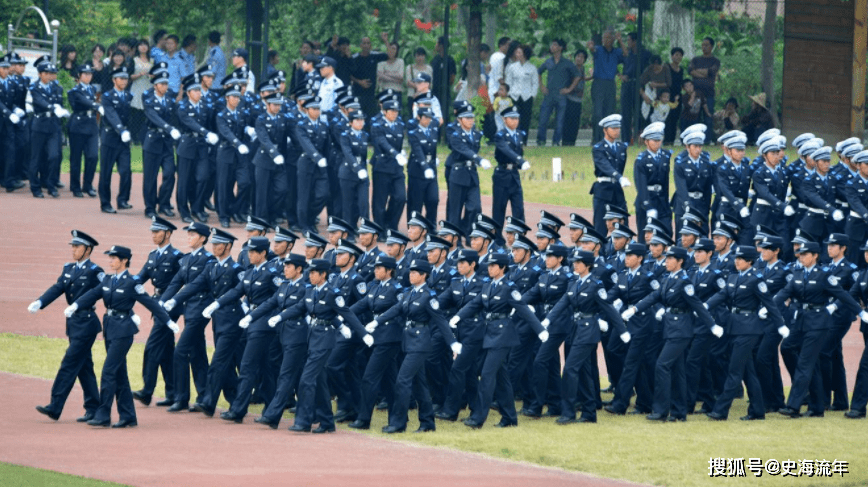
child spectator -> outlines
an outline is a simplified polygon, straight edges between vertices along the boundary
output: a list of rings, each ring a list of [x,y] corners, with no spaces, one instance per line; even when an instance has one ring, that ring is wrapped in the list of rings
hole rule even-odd
[[[665,122],[671,110],[677,108],[679,104],[677,94],[675,101],[670,101],[671,94],[668,88],[664,88],[657,91],[657,98],[653,103],[653,110],[650,116],[650,122]]]
[[[514,104],[513,100],[508,95],[510,87],[506,83],[501,83],[494,99],[493,106],[497,131],[501,130],[505,127],[503,118],[500,113],[507,108],[513,106]]]

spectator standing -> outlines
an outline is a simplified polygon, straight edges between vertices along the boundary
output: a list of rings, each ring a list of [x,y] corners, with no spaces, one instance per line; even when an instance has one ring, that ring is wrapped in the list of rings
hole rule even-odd
[[[179,45],[179,40],[178,36],[173,34],[166,37],[165,44],[165,53],[162,57],[162,61],[167,63],[167,69],[169,77],[169,89],[173,92],[178,94],[179,101],[181,97],[181,83],[183,68],[183,62],[182,58],[177,50]]]
[[[699,123],[703,123],[706,118],[710,116],[704,95],[694,89],[694,85],[691,79],[687,79],[682,82],[683,92],[681,99],[683,109],[681,113],[680,128],[682,131],[688,126]]]
[[[549,46],[552,57],[548,58],[538,70],[539,81],[544,97],[540,111],[540,119],[537,136],[537,146],[544,146],[546,142],[546,130],[552,111],[556,111],[555,126],[552,142],[555,146],[560,145],[567,100],[566,95],[574,90],[580,80],[578,71],[572,62],[562,57],[563,50],[566,46],[566,42],[562,39],[554,39]],[[542,84],[542,74],[548,71],[546,85]]]
[[[189,34],[182,40],[181,50],[179,53],[182,63],[181,73],[181,77],[184,78],[196,72],[196,68],[195,51],[197,47],[197,39],[195,35]]]
[[[131,104],[131,122],[130,124],[133,141],[138,144],[142,142],[146,129],[143,100],[143,93],[151,87],[149,76],[149,72],[153,66],[153,63],[150,56],[151,49],[147,39],[141,39],[135,49],[137,54],[134,58],[134,69],[130,77],[132,81],[130,91],[133,96]]]
[[[752,107],[750,112],[741,120],[742,124],[742,129],[747,135],[749,145],[754,145],[759,135],[774,126],[771,114],[766,107],[766,97],[765,92],[748,97],[752,100]]]
[[[508,37],[501,37],[498,41],[498,48],[489,58],[489,63],[490,69],[488,75],[488,91],[490,99],[493,103],[496,94],[499,88],[500,83],[504,82],[508,83],[505,79],[506,74],[505,69],[510,60],[508,56],[508,51],[511,45],[511,39]]]
[[[678,101],[682,88],[682,83],[684,79],[684,70],[681,65],[683,60],[684,52],[682,48],[678,47],[673,47],[670,52],[670,62],[663,67],[669,72],[671,82],[669,87],[670,95],[672,101]],[[672,108],[665,122],[666,126],[664,132],[663,145],[671,145],[674,141],[682,109],[680,102],[676,107]]]
[[[618,65],[624,62],[623,49],[614,47],[615,34],[611,31],[607,31],[602,34],[602,46],[596,46],[593,40],[588,42],[588,49],[594,56],[594,61],[593,83],[591,89],[591,94],[593,105],[593,115],[592,124],[594,132],[592,140],[599,140],[603,137],[602,128],[598,125],[601,119],[616,112],[615,98],[615,78],[618,73]]]
[[[112,79],[112,74],[113,70],[126,66],[126,59],[124,53],[119,49],[113,51],[109,62],[105,64],[103,69],[102,92],[104,93],[114,87],[114,83]]]
[[[689,73],[693,80],[695,90],[701,93],[705,99],[709,113],[713,113],[715,106],[715,84],[720,67],[720,61],[713,55],[713,51],[715,43],[714,39],[710,37],[705,37],[701,43],[702,55],[694,57],[691,61],[688,69]],[[711,126],[711,116],[709,115],[705,120],[706,125]],[[709,137],[714,138],[713,133]]]
[[[234,69],[239,69],[247,66],[248,52],[245,48],[236,48],[232,53],[230,60]],[[248,77],[248,82],[246,90],[247,93],[255,93],[256,81],[255,74],[249,69],[247,69]]]
[[[74,76],[77,65],[77,54],[75,46],[67,44],[62,47],[59,59],[58,69],[65,71]]]
[[[151,48],[151,59],[156,63],[165,61],[166,50],[167,34],[165,30],[161,29],[153,34],[153,44]]]
[[[221,40],[221,34],[216,31],[211,31],[208,35],[208,52],[205,61],[205,63],[210,65],[215,74],[215,78],[211,89],[218,90],[222,89],[222,80],[226,77],[227,65],[227,61],[224,52],[220,46]]]
[[[104,81],[107,76],[105,72],[105,63],[102,61],[105,54],[105,47],[100,44],[96,44],[92,49],[91,56],[92,54],[91,64],[94,71],[93,79],[91,84],[101,92]]]
[[[639,78],[638,89],[638,93],[642,97],[643,103],[641,109],[643,123],[641,125],[642,129],[646,125],[658,99],[658,92],[665,89],[668,89],[671,84],[670,74],[668,70],[664,69],[662,58],[658,55],[653,55],[650,59],[650,63]]]
[[[527,144],[527,133],[529,129],[533,106],[533,100],[539,90],[539,79],[536,66],[528,61],[529,56],[532,51],[530,47],[525,45],[517,47],[514,52],[515,62],[509,64],[506,68],[505,80],[509,88],[509,95],[514,101],[519,114],[519,131],[523,133],[523,143]]]
[[[353,61],[350,54],[350,42],[348,38],[334,35],[325,55],[336,60],[335,75],[346,85],[350,84],[353,71]]]
[[[632,139],[633,121],[633,113],[636,97],[638,96],[637,79],[640,73],[640,69],[649,64],[650,52],[646,50],[639,52],[638,39],[636,32],[630,32],[628,36],[624,53],[623,67],[621,77],[621,104],[622,124],[621,137],[623,142],[629,143]]]
[[[279,53],[275,50],[268,50],[268,61],[266,67],[265,78],[268,79],[279,70],[276,67],[279,62]]]
[[[399,45],[394,42],[388,43],[388,48],[386,53],[387,59],[377,64],[377,80],[380,91],[391,89],[399,95],[399,100],[403,100],[402,95],[404,88],[403,84],[404,76],[404,60],[398,57]]]
[[[353,68],[351,78],[353,85],[353,93],[359,100],[362,110],[369,118],[379,113],[379,109],[376,94],[377,67],[380,62],[387,60],[387,54],[377,51],[372,51],[372,43],[370,38],[364,36],[360,43],[360,52],[353,55]],[[387,34],[383,32],[380,37],[385,46],[389,45]]]
[[[449,107],[451,103],[449,99],[449,88],[454,84],[457,71],[456,65],[454,59],[450,56],[445,56],[445,50],[449,40],[442,36],[440,36],[437,41],[435,48],[436,53],[431,62],[433,83],[432,84],[432,91],[440,103],[441,107]],[[444,73],[447,79],[447,85],[444,87],[443,83]]]
[[[575,146],[580,125],[582,112],[582,101],[584,94],[585,81],[590,78],[585,74],[585,64],[588,54],[584,49],[580,48],[574,53],[574,63],[578,72],[579,81],[575,88],[567,94],[567,98],[566,117],[564,121],[563,136],[563,146]]]
[[[299,57],[293,64],[293,68],[291,74],[289,92],[292,93],[301,86],[305,81],[307,73],[303,65],[305,58],[313,53],[314,48],[312,43],[306,39],[302,44],[299,50]],[[313,69],[311,65],[311,70]]]
[[[420,73],[425,73],[433,78],[433,69],[431,65],[427,63],[427,51],[421,47],[417,47],[414,53],[414,64],[407,66],[405,70],[405,79],[407,87],[407,106],[412,112],[413,100],[417,93],[415,77]]]

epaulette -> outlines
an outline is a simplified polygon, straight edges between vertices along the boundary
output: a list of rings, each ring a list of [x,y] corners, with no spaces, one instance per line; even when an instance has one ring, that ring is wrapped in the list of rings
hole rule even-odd
[[[848,264],[850,265],[851,269],[857,269],[857,266],[853,263]]]
[[[393,283],[396,289],[401,289],[402,287],[400,283],[396,282]]]
[[[131,278],[136,281],[140,281],[142,279],[137,275],[132,275],[131,273]]]
[[[308,288],[313,286],[309,283],[303,283],[305,284],[305,288]]]
[[[760,279],[764,278],[762,274],[758,272],[757,274],[756,272],[756,277]]]
[[[490,280],[490,278],[488,277],[482,277],[482,281],[485,282],[489,282]]]
[[[828,267],[824,267],[821,269],[825,272],[829,272],[830,270],[830,268]]]
[[[541,270],[538,265],[534,265],[532,268],[534,271],[539,272]]]
[[[90,268],[96,270],[94,269],[98,269],[98,266],[96,264],[92,263]]]
[[[269,271],[273,273],[276,273],[277,272],[276,268],[272,267],[269,267]]]
[[[456,270],[453,268],[451,269],[450,269],[449,273],[454,276],[456,274]]]
[[[712,271],[716,274],[720,274],[722,272],[718,269],[715,269]]]
[[[238,268],[242,266],[236,262],[233,263],[233,268]]]

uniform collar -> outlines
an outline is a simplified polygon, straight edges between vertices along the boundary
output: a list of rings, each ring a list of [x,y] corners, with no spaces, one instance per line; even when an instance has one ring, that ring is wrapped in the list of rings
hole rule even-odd
[[[82,261],[78,262],[75,263],[76,267],[80,268],[84,268],[89,261],[89,258],[87,258]]]
[[[218,264],[221,265],[222,265],[228,261],[231,257],[231,255],[227,255],[224,259],[220,260],[218,260]]]

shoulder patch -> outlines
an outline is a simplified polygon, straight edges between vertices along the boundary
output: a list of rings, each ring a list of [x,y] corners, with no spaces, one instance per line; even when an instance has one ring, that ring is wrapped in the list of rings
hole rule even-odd
[[[335,299],[335,303],[336,303],[338,307],[343,307],[345,306],[345,302],[343,297],[341,296],[337,296]]]
[[[656,280],[652,280],[650,284],[652,289],[655,290],[659,289],[660,285],[658,281]],[[650,274],[649,277],[653,276],[653,273]]]
[[[791,274],[787,274],[785,278],[787,282],[791,281],[793,279],[793,275]]]
[[[145,290],[144,286],[140,284],[137,284],[134,289],[139,294],[145,294],[146,291]]]
[[[367,286],[366,282],[362,281],[356,285],[356,290],[361,294],[366,294],[367,290]]]
[[[716,281],[717,286],[722,289],[726,286],[726,283],[724,279],[722,278],[718,278]]]
[[[511,293],[512,300],[513,299],[517,301],[521,299],[521,293],[517,290],[513,290]]]
[[[613,283],[617,284],[618,282],[618,275],[615,273],[612,274],[612,279]]]
[[[687,295],[689,296],[693,296],[695,292],[695,290],[692,284],[688,284],[684,286],[684,290]]]
[[[829,277],[828,275],[828,280],[829,284],[833,286],[837,286],[839,282],[839,280],[836,276],[830,275]]]
[[[436,299],[432,299],[430,301],[429,299],[429,304],[433,310],[439,310],[439,303]]]
[[[605,289],[601,288],[596,292],[601,299],[606,300],[607,298],[607,293]]]
[[[763,293],[766,293],[768,290],[767,284],[764,282],[759,282],[758,286],[758,290]]]

